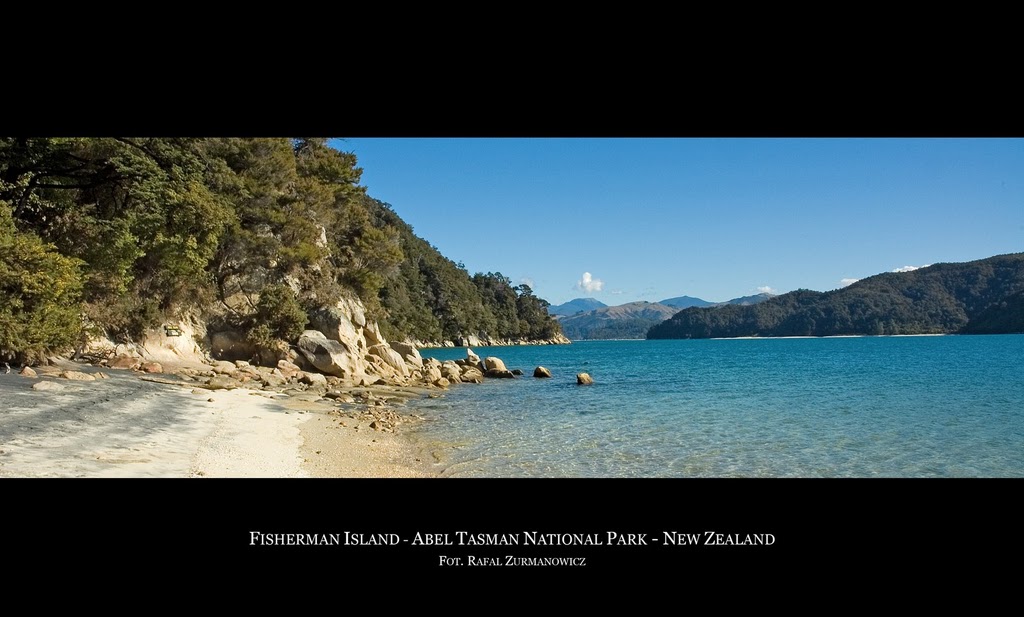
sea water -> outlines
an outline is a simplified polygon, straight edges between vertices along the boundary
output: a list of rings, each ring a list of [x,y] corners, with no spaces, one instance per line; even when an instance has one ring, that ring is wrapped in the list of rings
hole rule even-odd
[[[576,342],[572,345],[475,348],[480,357],[495,355],[526,374],[516,379],[487,379],[485,383],[452,386],[442,398],[430,400],[419,411],[426,419],[414,436],[433,452],[443,476],[468,477],[1024,477],[1024,335],[880,337]],[[445,360],[466,357],[465,348],[422,350],[422,356]],[[540,365],[551,369],[552,379],[533,379],[533,368]],[[589,372],[595,384],[578,387],[576,373]]]

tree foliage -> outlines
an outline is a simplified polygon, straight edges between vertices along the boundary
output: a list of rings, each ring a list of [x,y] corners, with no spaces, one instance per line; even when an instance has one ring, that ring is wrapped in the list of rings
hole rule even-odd
[[[344,293],[355,292],[391,336],[438,340],[471,333],[504,338],[539,337],[558,329],[539,315],[540,300],[496,274],[474,279],[421,239],[387,205],[366,196],[355,155],[334,149],[322,138],[0,138],[0,200],[4,205],[3,234],[6,295],[0,298],[0,310],[5,317],[4,349],[37,352],[67,344],[78,336],[83,318],[116,338],[131,338],[187,307],[210,312],[216,304],[227,322],[249,329],[250,338],[265,342],[294,336],[307,311],[334,304]],[[61,309],[30,316],[28,307],[62,305]]]
[[[76,343],[81,331],[82,324],[77,304],[82,286],[78,260],[61,255],[30,232],[20,232],[15,229],[8,204],[0,200],[0,356],[25,361],[35,361],[45,356],[48,351],[69,347]]]

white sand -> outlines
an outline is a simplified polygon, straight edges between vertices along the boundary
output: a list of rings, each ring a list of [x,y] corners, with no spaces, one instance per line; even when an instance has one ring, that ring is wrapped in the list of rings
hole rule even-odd
[[[0,477],[417,477],[434,475],[402,435],[375,431],[364,425],[329,414],[332,406],[292,399],[282,402],[271,400],[269,394],[246,390],[192,392],[193,388],[147,382],[126,371],[107,371],[112,379],[92,382],[78,382],[50,377],[31,378],[0,374]],[[61,392],[37,391],[30,388],[42,379],[65,386]]]

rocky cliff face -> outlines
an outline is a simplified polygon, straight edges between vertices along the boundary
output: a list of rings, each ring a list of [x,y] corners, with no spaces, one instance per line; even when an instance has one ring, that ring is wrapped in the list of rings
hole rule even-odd
[[[323,307],[311,314],[309,327],[293,344],[281,346],[274,357],[260,358],[260,363],[269,367],[292,366],[297,370],[330,376],[334,384],[364,385],[377,384],[445,386],[458,381],[480,381],[486,368],[470,350],[466,366],[444,368],[425,361],[417,349],[421,347],[460,346],[468,347],[537,344],[569,344],[569,340],[559,335],[547,341],[499,340],[470,336],[460,337],[458,341],[428,342],[410,340],[389,342],[382,334],[378,324],[367,319],[364,304],[354,296],[347,296],[333,306]],[[117,344],[105,338],[92,339],[80,350],[80,354],[123,364],[125,368],[138,366],[145,362],[159,362],[171,364],[247,364],[254,359],[255,350],[241,332],[224,328],[214,332],[208,331],[207,323],[197,315],[190,315],[183,319],[149,331],[137,342]]]

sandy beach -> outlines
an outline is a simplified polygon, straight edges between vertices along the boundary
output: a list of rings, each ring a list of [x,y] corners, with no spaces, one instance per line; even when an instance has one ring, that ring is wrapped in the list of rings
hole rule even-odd
[[[12,373],[0,377],[0,477],[62,477],[180,478],[185,477],[277,478],[342,477],[429,477],[438,475],[414,443],[402,434],[402,425],[410,412],[400,406],[393,409],[377,402],[373,412],[401,419],[393,430],[386,424],[376,423],[368,404],[340,405],[312,394],[287,396],[271,392],[243,389],[213,391],[196,388],[194,384],[171,385],[174,375],[154,379],[131,371],[103,370],[110,378],[93,381],[74,381],[53,376],[25,377]],[[42,381],[61,385],[60,391],[33,390],[32,385]],[[65,368],[95,374],[99,370],[70,363]]]

